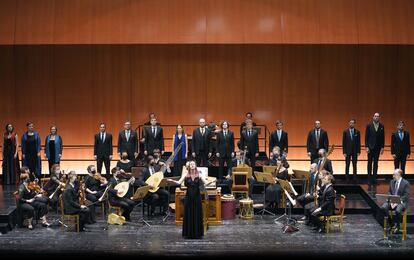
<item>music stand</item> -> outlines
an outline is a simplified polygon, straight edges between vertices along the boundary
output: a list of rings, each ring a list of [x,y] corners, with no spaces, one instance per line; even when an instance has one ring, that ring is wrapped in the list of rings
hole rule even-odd
[[[259,215],[261,213],[262,217],[261,215],[262,219],[265,213],[271,214],[269,215],[275,216],[275,214],[267,210],[266,209],[266,183],[273,184],[275,184],[275,181],[271,173],[263,172],[259,172],[255,171],[254,174],[256,177],[257,182],[259,182],[263,184],[264,193],[263,198],[263,209],[258,212]]]
[[[282,215],[273,221],[275,221],[275,223],[281,219],[286,217],[286,222],[285,226],[289,226],[290,224],[291,221],[293,226],[296,224],[296,220],[291,217],[291,205],[295,206],[296,205],[296,201],[291,198],[290,193],[294,193],[292,189],[291,188],[291,183],[290,185],[289,181],[283,180],[278,180],[278,182],[282,188],[285,194],[288,199],[286,200],[285,211],[283,215]]]
[[[160,187],[167,187],[165,188],[169,191],[167,192],[170,193],[170,189],[171,183],[168,181],[167,180],[168,178],[164,178],[161,182],[159,186]],[[172,216],[171,214],[170,207],[168,206],[167,211],[167,213],[163,218],[162,222],[166,222],[164,221],[168,219],[168,217]],[[170,179],[178,181],[181,177],[179,176],[175,176],[170,178],[168,179]],[[169,205],[170,201],[168,201],[168,203]]]
[[[374,244],[378,245],[379,246],[386,246],[390,248],[395,247],[399,247],[402,245],[395,240],[391,240],[394,238],[392,232],[390,232],[391,228],[390,228],[386,230],[384,230],[384,235],[385,237],[374,242]],[[401,200],[400,196],[396,195],[382,194],[376,194],[377,201],[386,201],[387,205],[387,208],[390,209],[392,203],[400,204]],[[387,222],[388,220],[387,216],[384,216],[384,225],[386,220]]]
[[[139,187],[135,192],[132,198],[131,199],[135,201],[137,200],[141,200],[141,206],[144,207],[144,199],[150,189],[151,188],[147,185],[145,186]],[[150,227],[151,226],[144,218],[144,214],[142,211],[141,216],[141,218],[137,221],[139,222],[143,222],[141,223],[145,224]]]

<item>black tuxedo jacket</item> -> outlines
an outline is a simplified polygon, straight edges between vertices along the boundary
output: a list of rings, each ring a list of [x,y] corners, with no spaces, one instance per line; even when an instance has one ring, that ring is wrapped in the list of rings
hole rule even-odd
[[[405,131],[403,131],[403,140],[401,140],[399,135],[398,131],[394,133],[393,133],[391,137],[391,154],[403,156],[408,156],[406,155],[411,154],[410,139],[409,132]]]
[[[354,128],[353,138],[351,138],[350,130],[348,127],[343,133],[342,143],[343,153],[344,154],[348,155],[352,155],[357,154],[361,152],[361,148],[360,131]]]
[[[240,142],[241,150],[244,150],[246,146],[247,148],[248,154],[246,155],[254,156],[255,153],[259,153],[258,137],[258,133],[257,131],[252,129],[251,132],[251,134],[252,135],[248,136],[248,132],[249,131],[245,130],[242,132]]]
[[[121,152],[125,151],[129,154],[127,155],[133,156],[135,152],[138,152],[138,137],[136,131],[132,130],[130,130],[130,135],[129,140],[126,139],[125,130],[123,130],[119,132],[118,141],[118,153],[123,153]]]
[[[152,154],[154,149],[159,149],[160,151],[164,151],[164,140],[163,131],[162,127],[158,126],[156,126],[156,135],[154,136],[152,132],[152,126],[149,126],[144,129],[145,135],[144,150],[151,154]]]
[[[205,127],[204,134],[203,136],[201,133],[201,131],[199,127],[193,130],[192,141],[192,152],[194,152],[198,155],[200,152],[201,151],[206,151],[211,152],[210,141],[211,134],[207,127]]]
[[[384,131],[384,125],[380,123],[379,124],[378,131],[375,131],[375,128],[373,123],[371,123],[367,125],[365,135],[365,146],[369,148],[371,150],[379,150],[384,147],[385,138]]]
[[[270,141],[269,148],[271,153],[273,149],[276,146],[278,146],[281,150],[282,151],[288,152],[288,133],[282,130],[281,138],[279,142],[277,131],[276,129],[275,131],[273,131],[270,137]]]
[[[107,158],[111,155],[113,155],[113,151],[112,136],[110,133],[107,133],[106,132],[104,141],[102,143],[101,137],[101,133],[99,133],[95,135],[94,146],[94,155],[98,157],[99,158]]]
[[[221,131],[217,134],[216,147],[216,152],[220,153],[220,157],[222,157],[226,155],[229,156],[234,152],[234,135],[232,131],[227,130],[227,136],[225,139],[224,136],[223,131]]]
[[[320,129],[319,138],[319,145],[318,145],[316,140],[315,129],[311,129],[313,130],[309,131],[307,139],[307,152],[313,154],[317,154],[319,149],[325,149],[327,152],[329,145],[329,141],[327,132],[323,129]]]

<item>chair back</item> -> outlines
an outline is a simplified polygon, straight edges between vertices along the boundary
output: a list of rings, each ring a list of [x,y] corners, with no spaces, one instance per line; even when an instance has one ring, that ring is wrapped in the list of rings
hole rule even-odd
[[[337,202],[335,215],[339,215],[343,216],[344,214],[345,207],[346,197],[345,195],[341,194],[338,202]]]
[[[246,172],[233,172],[232,175],[233,184],[232,185],[232,190],[239,191],[248,191],[249,187],[248,178],[248,173]]]

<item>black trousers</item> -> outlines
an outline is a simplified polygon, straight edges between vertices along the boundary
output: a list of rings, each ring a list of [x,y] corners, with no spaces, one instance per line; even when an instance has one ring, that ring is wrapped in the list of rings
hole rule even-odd
[[[130,199],[126,198],[119,198],[110,202],[112,206],[122,207],[121,208],[123,213],[122,214],[125,218],[126,220],[130,220],[130,214],[136,204],[136,202]]]
[[[380,149],[372,149],[368,154],[368,163],[367,167],[368,181],[371,185],[372,184],[376,183],[378,168],[378,164],[380,153]]]
[[[105,165],[106,172],[106,176],[109,176],[111,174],[110,171],[110,161],[109,157],[98,157],[97,160],[97,172],[103,174],[102,172],[103,164]]]
[[[208,167],[208,151],[200,150],[198,154],[196,152],[196,160],[197,166],[202,167]]]
[[[246,156],[250,161],[250,166],[251,166],[253,171],[255,170],[256,160],[255,153],[252,153],[249,151]]]
[[[357,171],[357,155],[356,153],[354,154],[347,154],[345,160],[346,164],[345,169],[346,179],[349,179],[349,173],[350,163],[352,159],[353,176],[354,180],[356,179]]]
[[[98,201],[99,199],[103,194],[103,192],[98,190],[96,194],[87,193],[86,195],[86,199],[92,203],[94,203]],[[95,206],[98,204],[94,204],[90,206],[88,206],[90,209],[91,220],[94,221],[96,220]]]
[[[318,153],[314,154],[311,154],[310,160],[311,164],[317,159],[319,158],[319,157]]]
[[[407,154],[399,154],[395,155],[398,156],[394,159],[394,163],[395,169],[396,169],[400,168],[403,172],[403,176],[405,174],[405,170]]]
[[[231,173],[232,163],[232,159],[231,155],[224,154],[220,154],[219,161],[219,167],[218,178],[220,181],[223,177],[224,168],[224,164],[226,161],[227,167],[227,172],[226,176],[230,171]]]
[[[158,196],[158,200],[156,204],[162,207],[162,210],[165,211],[168,209],[169,205],[169,200],[170,196],[168,191],[160,188],[156,193]]]
[[[312,205],[309,205],[314,203],[314,197],[311,193],[310,196],[306,196],[306,194],[302,194],[296,198],[296,200],[304,209],[304,215],[308,217],[309,220],[309,213],[311,206]]]
[[[35,216],[35,212],[37,212],[37,216],[39,217],[43,217],[44,216],[48,213],[47,202],[35,200],[31,203],[24,203],[20,205],[23,216],[26,216],[26,218],[32,218]]]

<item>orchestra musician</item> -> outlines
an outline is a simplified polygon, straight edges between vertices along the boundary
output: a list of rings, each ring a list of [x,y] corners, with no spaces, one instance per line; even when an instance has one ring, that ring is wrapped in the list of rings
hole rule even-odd
[[[162,215],[165,215],[168,209],[169,205],[169,197],[170,195],[168,191],[164,189],[159,189],[155,192],[150,192],[145,196],[144,201],[146,204],[150,205],[150,215],[153,216],[155,215],[155,206],[161,206]],[[156,165],[155,160],[153,156],[149,155],[147,158],[147,167],[142,170],[141,177],[139,181],[139,186],[147,186],[146,180],[155,173],[160,171],[162,166],[160,165]]]
[[[317,164],[317,167],[318,171],[325,170],[333,174],[333,169],[331,160],[326,157],[326,150],[324,149],[319,149],[318,154],[319,158],[316,159],[312,162]],[[321,168],[323,164],[323,170]],[[323,163],[324,161],[325,160],[324,166]]]
[[[124,216],[126,221],[131,221],[130,214],[133,210],[133,209],[137,202],[131,200],[133,187],[134,177],[128,175],[122,170],[118,167],[115,167],[111,170],[112,174],[112,178],[108,181],[108,185],[110,185],[108,192],[108,196],[109,202],[112,206],[116,206],[122,208],[122,216]],[[129,182],[129,189],[127,193],[124,197],[118,197],[118,190],[115,189],[115,186],[122,181],[130,181]],[[131,178],[128,180],[126,178]]]
[[[94,203],[98,201],[103,195],[105,189],[108,183],[107,179],[97,172],[95,166],[90,164],[87,168],[88,175],[86,176],[84,181],[85,187],[85,198],[92,203]],[[94,223],[95,221],[95,208],[94,206],[90,208],[91,216],[91,217]]]
[[[47,193],[49,197],[49,202],[52,208],[52,209],[56,209],[58,205],[60,195],[61,195],[66,185],[66,176],[62,174],[61,169],[59,164],[53,164],[51,168],[50,179],[44,187],[44,189]]]
[[[318,205],[313,208],[311,212],[311,216],[310,219],[314,226],[315,226],[313,230],[321,233],[325,231],[325,227],[319,218],[321,216],[330,216],[334,214],[335,208],[335,192],[332,183],[333,178],[332,174],[326,172],[322,179],[322,183],[323,189],[320,190],[320,197],[318,200]]]
[[[273,164],[277,167],[273,175],[278,179],[284,180],[288,180],[289,178],[288,172],[289,164],[286,159],[286,157],[280,154],[280,147],[275,146],[273,150],[273,157],[271,159],[269,164]],[[283,190],[279,183],[275,182],[277,183],[269,185],[266,189],[265,196],[265,200],[268,204],[269,207],[278,208]]]
[[[381,208],[388,220],[391,227],[393,233],[397,233],[400,228],[400,224],[402,220],[402,213],[408,206],[409,199],[410,195],[410,184],[407,180],[402,177],[403,171],[400,169],[395,169],[393,175],[393,180],[390,181],[389,192],[390,195],[395,195],[400,196],[401,203],[397,204],[398,203],[391,203],[389,206],[387,202],[382,205]],[[390,210],[395,210],[395,215],[392,219],[394,223],[391,223],[390,214]]]
[[[80,224],[80,231],[89,231],[84,227],[87,222],[88,224],[92,223],[91,220],[90,209],[81,201],[79,189],[81,189],[81,187],[78,188],[76,184],[75,184],[77,179],[77,175],[75,171],[70,171],[68,174],[68,183],[64,192],[63,195],[64,213],[70,215],[79,214],[80,216],[79,220]]]
[[[296,200],[304,209],[304,216],[299,220],[303,221],[307,221],[306,222],[307,225],[309,221],[308,216],[309,218],[309,210],[314,207],[314,202],[315,198],[314,194],[316,186],[317,188],[317,183],[319,180],[317,165],[316,163],[312,163],[310,166],[310,171],[309,169],[310,174],[308,184],[308,186],[304,194],[301,195],[296,198]]]
[[[48,199],[42,195],[43,190],[39,186],[36,181],[30,182],[30,171],[28,167],[22,167],[20,171],[21,171],[20,179],[21,181],[18,194],[19,198],[18,202],[21,210],[24,221],[23,220],[23,226],[29,227],[27,228],[31,230],[34,228],[32,222],[36,210],[38,216],[40,217],[41,221],[43,227],[49,227],[50,225],[47,221],[48,208],[47,203],[48,203]]]

